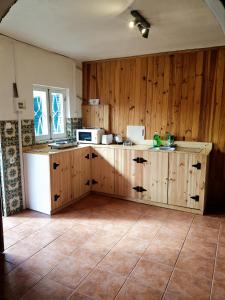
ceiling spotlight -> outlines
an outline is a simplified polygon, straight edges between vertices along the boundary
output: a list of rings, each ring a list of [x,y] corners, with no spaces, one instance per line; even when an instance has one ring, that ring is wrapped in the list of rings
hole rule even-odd
[[[132,28],[135,26],[135,22],[134,21],[130,21],[129,23],[129,27]]]
[[[144,38],[148,38],[149,33],[149,29],[151,26],[149,22],[136,10],[132,10],[131,13],[131,14],[134,18],[134,21],[130,21],[129,23],[129,27],[132,28],[136,25]]]

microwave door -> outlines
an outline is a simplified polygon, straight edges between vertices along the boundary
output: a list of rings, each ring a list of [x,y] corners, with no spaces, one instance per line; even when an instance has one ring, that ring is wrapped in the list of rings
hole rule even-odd
[[[92,141],[92,132],[79,132],[79,141],[90,142]]]

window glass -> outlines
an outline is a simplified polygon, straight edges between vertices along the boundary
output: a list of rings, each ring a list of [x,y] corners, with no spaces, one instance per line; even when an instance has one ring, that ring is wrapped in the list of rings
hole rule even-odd
[[[47,96],[45,91],[41,91],[35,90],[33,91],[33,95],[34,103],[33,101],[34,109],[34,119],[35,135],[38,136],[44,135],[48,135],[48,117],[47,100]]]
[[[55,134],[63,134],[65,129],[64,126],[64,98],[62,93],[56,92],[51,92],[51,97],[52,101],[51,101],[52,127],[52,133]]]

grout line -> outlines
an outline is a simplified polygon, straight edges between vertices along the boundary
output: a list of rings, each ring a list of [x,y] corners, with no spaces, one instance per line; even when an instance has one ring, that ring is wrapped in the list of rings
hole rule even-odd
[[[218,235],[217,239],[217,243],[215,257],[213,270],[213,274],[211,283],[210,296],[210,300],[212,296],[212,294],[214,281],[215,273],[216,263],[218,255],[219,245],[219,240],[221,232],[221,220],[220,222],[220,226]]]
[[[164,291],[162,295],[161,299],[164,299],[165,295],[167,290],[172,277],[174,273],[175,268],[177,264],[178,260],[180,256],[185,242],[189,233],[194,220],[195,216],[193,216],[192,221],[190,224],[188,231],[183,242],[178,255],[174,265],[173,268],[173,269],[170,276]]]

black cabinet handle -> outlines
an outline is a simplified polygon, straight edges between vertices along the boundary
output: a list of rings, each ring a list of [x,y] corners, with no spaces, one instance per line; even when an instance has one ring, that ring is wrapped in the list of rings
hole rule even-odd
[[[96,180],[92,179],[92,184],[97,184],[98,182]]]
[[[88,154],[84,157],[87,159],[91,158],[90,157],[90,155]]]
[[[143,158],[141,156],[139,159],[140,164],[141,163],[147,162],[148,161]]]
[[[138,158],[134,158],[133,161],[136,161],[138,163],[143,163],[148,161],[146,160],[145,159],[141,157],[136,157]]]
[[[194,195],[196,196],[194,196],[189,197],[197,202],[199,202],[199,195]]]
[[[86,180],[88,181],[84,184],[87,185],[89,186],[90,184],[90,180]]]
[[[54,196],[54,201],[57,201],[60,197],[60,195],[56,194]]]
[[[139,163],[139,157],[135,158],[132,160],[135,161],[138,163]]]
[[[99,156],[94,153],[92,153],[92,158],[95,158]]]
[[[55,162],[54,162],[53,164],[53,168],[55,171],[60,164]]]
[[[199,170],[201,169],[201,163],[199,162],[197,163],[192,165],[192,167],[193,167]]]
[[[147,190],[140,186],[137,186],[132,188],[138,192],[142,192],[141,193],[145,191],[147,191]]]

